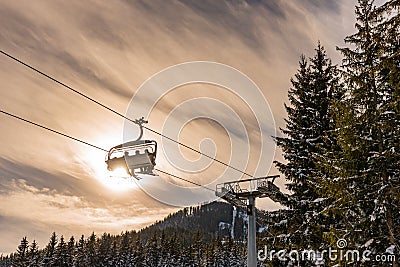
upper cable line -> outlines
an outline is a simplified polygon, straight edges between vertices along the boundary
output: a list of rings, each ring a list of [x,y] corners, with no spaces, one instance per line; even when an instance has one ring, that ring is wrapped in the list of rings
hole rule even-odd
[[[0,53],[7,57],[37,73],[45,77],[67,89],[92,102],[113,113],[118,116],[123,118],[134,124],[138,124],[137,119],[132,119],[98,101],[74,88],[47,74],[35,67],[21,60],[2,50],[0,50]],[[230,168],[247,176],[253,178],[254,176],[248,173],[226,163],[213,157],[206,154],[196,149],[178,141],[171,138],[148,127],[143,126],[143,128],[179,145],[208,158],[226,167]]]

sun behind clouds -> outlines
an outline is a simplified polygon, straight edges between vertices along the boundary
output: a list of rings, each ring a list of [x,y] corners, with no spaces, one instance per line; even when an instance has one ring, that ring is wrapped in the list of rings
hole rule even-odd
[[[107,153],[91,149],[87,149],[80,160],[83,168],[89,173],[91,177],[92,177],[101,183],[105,187],[113,191],[117,191],[119,192],[132,190],[138,188],[137,181],[135,178],[129,176],[123,168],[119,168],[113,171],[108,171],[105,162],[105,157]]]

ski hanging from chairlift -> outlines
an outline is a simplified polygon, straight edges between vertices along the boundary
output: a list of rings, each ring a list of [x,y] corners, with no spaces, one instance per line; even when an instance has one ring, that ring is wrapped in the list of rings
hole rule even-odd
[[[153,171],[156,164],[157,143],[153,140],[141,140],[143,135],[143,124],[148,122],[143,118],[136,120],[136,122],[140,128],[140,134],[136,141],[132,141],[126,142],[122,144],[112,147],[107,154],[105,162],[106,162],[108,171],[115,171],[116,169],[123,168],[127,174],[134,178],[139,179],[138,175],[142,174],[147,175],[156,175]]]

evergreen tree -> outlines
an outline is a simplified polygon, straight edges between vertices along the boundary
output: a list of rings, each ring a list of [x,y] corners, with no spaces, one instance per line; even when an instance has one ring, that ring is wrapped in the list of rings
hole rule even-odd
[[[217,242],[215,238],[213,237],[209,245],[210,246],[206,246],[206,258],[205,265],[206,267],[210,267],[215,266],[216,258],[216,251]]]
[[[46,247],[44,252],[45,254],[42,260],[43,265],[46,266],[54,266],[55,264],[55,249],[58,242],[57,236],[55,232],[53,232],[51,236],[48,244]]]
[[[398,96],[399,80],[399,70],[397,66],[399,55],[399,23],[398,8],[395,16],[383,15],[389,12],[390,6],[399,6],[397,1],[390,1],[381,8],[376,8],[372,0],[359,0],[356,9],[356,33],[347,37],[344,41],[352,47],[339,48],[344,57],[343,62],[344,78],[347,90],[345,101],[337,105],[337,119],[336,132],[340,150],[327,158],[328,163],[332,165],[331,182],[325,185],[323,190],[335,203],[328,210],[344,220],[330,231],[331,240],[340,237],[346,238],[351,247],[361,248],[366,245],[375,253],[384,253],[386,249],[391,247],[399,249],[399,230],[397,222],[399,222],[399,139],[399,100]]]
[[[75,253],[75,238],[72,236],[71,236],[68,242],[67,247],[65,263],[68,265],[66,266],[73,266],[73,264]]]
[[[26,237],[23,237],[23,238],[21,241],[16,253],[13,258],[12,262],[13,266],[20,267],[24,267],[28,265],[29,260],[28,256],[29,244]]]
[[[215,266],[225,267],[229,267],[229,257],[225,247],[221,241],[222,240],[217,239],[215,254],[214,259],[215,257]]]
[[[87,265],[85,266],[96,266],[97,263],[96,254],[97,249],[96,236],[93,232],[89,237],[86,243],[86,255],[85,253],[86,258],[85,261]]]
[[[84,235],[82,235],[76,245],[76,251],[74,259],[74,264],[72,265],[79,267],[83,267],[87,266],[86,251],[86,245]]]
[[[126,232],[122,234],[122,238],[119,251],[119,260],[120,266],[128,266],[133,264],[133,258],[132,253],[131,240],[129,232],[126,231]]]
[[[54,266],[60,267],[64,267],[68,266],[67,261],[66,263],[68,251],[67,243],[65,241],[63,236],[61,236],[57,246],[55,250],[55,255]]]
[[[239,252],[236,245],[234,241],[231,237],[229,237],[225,247],[225,249],[227,253],[227,258],[229,262],[229,266],[234,267],[244,266],[245,264],[245,263],[241,258],[238,253]]]
[[[290,105],[285,105],[288,116],[286,123],[286,129],[280,129],[285,137],[276,137],[277,144],[282,150],[286,162],[275,162],[277,167],[289,181],[286,187],[294,193],[288,197],[288,201],[282,203],[291,209],[284,212],[286,216],[286,224],[290,226],[287,230],[286,241],[290,248],[297,248],[302,249],[311,248],[316,249],[323,246],[323,236],[325,221],[329,219],[322,215],[317,217],[327,204],[321,192],[321,178],[326,174],[318,165],[318,155],[329,146],[326,141],[326,135],[333,127],[332,123],[331,106],[335,100],[340,100],[342,94],[339,85],[338,72],[336,68],[327,57],[324,48],[318,43],[315,56],[311,58],[309,64],[303,55],[299,62],[299,69],[294,79],[291,79],[292,87],[289,91],[289,97]]]
[[[109,266],[112,262],[112,257],[115,255],[112,255],[112,248],[113,244],[112,239],[110,234],[104,233],[101,237],[99,241],[98,240],[99,243],[97,255],[98,263],[99,261],[99,266]]]
[[[111,251],[110,250],[110,255],[108,263],[107,267],[108,266],[117,266],[118,260],[118,245],[116,240],[114,240],[112,244]],[[139,267],[142,265],[136,265]]]
[[[170,251],[171,249],[169,241],[167,237],[164,228],[161,233],[159,250],[160,256],[159,266],[172,266],[171,263],[171,255]]]
[[[148,266],[158,266],[158,265],[160,258],[159,248],[158,244],[157,231],[154,231],[153,235],[152,236],[148,241],[146,245],[146,249],[145,254],[146,254],[145,261]]]
[[[40,259],[40,255],[38,247],[37,242],[34,240],[31,245],[29,249],[29,253],[28,255],[29,259],[29,263],[28,266],[31,267],[38,267],[39,265]]]
[[[192,256],[194,263],[196,266],[200,266],[202,261],[202,244],[201,235],[200,231],[198,231],[194,234],[193,238],[192,247]]]
[[[5,256],[1,255],[0,258],[0,266],[3,267],[8,267],[12,266],[12,257],[8,255]]]
[[[138,233],[134,242],[134,246],[133,259],[135,263],[135,266],[142,267],[140,266],[144,266],[144,262],[145,258],[144,254],[144,250],[140,233],[139,234]]]

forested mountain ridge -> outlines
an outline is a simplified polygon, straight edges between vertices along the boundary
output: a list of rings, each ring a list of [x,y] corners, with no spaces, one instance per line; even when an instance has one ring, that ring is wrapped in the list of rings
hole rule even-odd
[[[138,231],[128,231],[115,236],[107,233],[100,235],[93,233],[89,237],[82,236],[78,239],[72,236],[68,240],[54,232],[47,245],[42,247],[34,241],[30,242],[24,236],[15,253],[0,258],[0,266],[167,266],[243,266],[246,260],[245,241],[247,216],[244,211],[234,209],[230,204],[222,202],[213,202],[203,205],[185,208],[169,215],[164,219]],[[260,218],[265,218],[264,212],[259,211]]]
[[[235,240],[245,240],[247,233],[247,216],[246,211],[241,208],[236,208],[225,202],[220,202],[216,201],[208,204],[185,208],[167,216],[164,220],[157,222],[150,226],[143,229],[141,232],[147,234],[156,230],[164,230],[178,228],[186,229],[191,232],[195,232],[199,231],[223,238],[227,238],[229,237]],[[265,224],[268,219],[268,212],[260,210],[257,210],[257,214],[259,221],[256,228],[261,231],[265,228]]]

